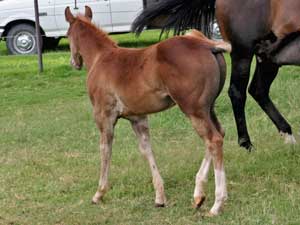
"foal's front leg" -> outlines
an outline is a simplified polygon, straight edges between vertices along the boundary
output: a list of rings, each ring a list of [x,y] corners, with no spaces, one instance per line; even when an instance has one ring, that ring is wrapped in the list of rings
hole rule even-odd
[[[100,131],[100,148],[101,166],[99,184],[97,191],[93,197],[92,199],[92,203],[97,203],[101,200],[108,189],[108,181],[110,162],[111,160],[112,146],[114,130],[114,126],[116,122],[117,118],[117,117],[112,114],[109,115],[111,116],[102,116],[102,113],[99,113],[95,112],[95,119],[98,127]]]
[[[151,170],[153,181],[154,188],[156,193],[155,202],[155,206],[158,207],[164,207],[166,203],[166,197],[165,197],[163,181],[161,177],[151,148],[148,121],[146,116],[141,116],[143,117],[138,117],[130,118],[131,123],[134,131],[138,139],[139,143],[139,147],[140,151],[145,158],[148,162]]]

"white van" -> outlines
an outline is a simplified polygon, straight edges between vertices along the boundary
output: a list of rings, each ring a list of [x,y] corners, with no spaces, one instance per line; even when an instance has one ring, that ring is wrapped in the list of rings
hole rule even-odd
[[[93,22],[104,30],[109,33],[126,32],[130,31],[131,24],[139,12],[148,5],[159,0],[39,0],[39,11],[41,32],[43,36],[43,48],[55,48],[58,44],[60,38],[66,35],[68,25],[65,21],[64,10],[69,5],[73,13],[84,12],[84,6],[87,5],[91,7],[93,11]],[[37,52],[35,34],[34,0],[0,0],[0,39],[5,40],[8,51],[11,54],[32,54]]]

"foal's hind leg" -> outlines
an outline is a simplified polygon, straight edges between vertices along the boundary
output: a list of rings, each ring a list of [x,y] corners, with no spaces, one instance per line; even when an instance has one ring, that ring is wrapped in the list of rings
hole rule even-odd
[[[114,130],[114,126],[117,120],[117,116],[116,115],[115,117],[113,113],[104,113],[98,112],[95,109],[94,114],[96,123],[100,131],[100,146],[101,166],[99,184],[97,191],[94,196],[92,200],[92,203],[98,203],[103,197],[107,191],[108,189],[108,179],[110,163],[111,160],[112,146]],[[104,114],[108,115],[110,116],[104,116]]]
[[[270,87],[278,72],[278,66],[270,62],[263,61],[262,63],[257,63],[255,73],[252,81],[249,88],[249,92],[277,127],[281,135],[283,135],[286,143],[295,143],[296,141],[293,135],[292,136],[292,131],[291,127],[288,123],[276,108],[270,98],[269,93]]]
[[[227,198],[227,193],[225,173],[223,159],[223,137],[211,119],[211,116],[209,112],[204,112],[197,116],[190,116],[193,126],[204,141],[206,146],[206,153],[201,166],[196,176],[196,184],[194,194],[194,198],[196,206],[200,207],[205,198],[204,194],[203,185],[207,179],[211,158],[213,161],[214,166],[215,182],[215,201],[213,206],[210,211],[210,215],[215,215],[219,214],[223,207],[224,203]]]
[[[205,151],[205,155],[200,167],[199,171],[197,172],[195,184],[194,195],[194,206],[197,208],[201,207],[201,206],[205,200],[205,190],[204,192],[205,187],[204,187],[207,182],[208,173],[209,171],[212,157],[210,152],[209,149],[206,149]]]
[[[222,136],[223,137],[225,136],[225,132],[218,119],[213,108],[211,110],[211,118],[215,126]]]
[[[195,188],[194,193],[194,203],[196,208],[199,208],[205,200],[205,197],[204,186],[207,181],[208,174],[212,158],[211,154],[208,148],[206,148],[204,158],[202,162],[199,170],[196,176]],[[212,121],[217,129],[223,138],[225,135],[225,133],[220,123],[217,118],[213,108],[212,107],[210,114]],[[194,127],[198,126],[200,125],[195,124]]]
[[[156,193],[155,202],[155,206],[159,207],[163,207],[166,203],[166,197],[165,197],[163,181],[161,177],[151,148],[150,141],[150,137],[149,130],[148,121],[146,116],[140,116],[142,117],[138,117],[130,118],[131,123],[134,131],[138,139],[139,143],[139,148],[141,153],[145,158],[148,162],[151,170],[153,181],[154,188]]]
[[[201,206],[205,199],[204,186],[207,181],[208,174],[212,158],[212,156],[209,149],[207,148],[206,147],[205,154],[205,155],[200,168],[196,176],[196,178],[194,194],[195,207],[197,208],[201,207]],[[217,118],[213,109],[211,109],[211,118],[216,128],[223,138],[225,135],[225,133],[220,123]],[[200,125],[198,124],[197,126],[197,121],[194,127],[196,127]],[[198,129],[196,130],[199,130],[199,126]]]

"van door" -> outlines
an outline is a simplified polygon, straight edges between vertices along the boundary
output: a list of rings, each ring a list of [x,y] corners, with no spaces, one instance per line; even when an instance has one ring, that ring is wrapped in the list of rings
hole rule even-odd
[[[90,7],[91,7],[93,14],[93,21],[96,25],[97,26],[109,33],[113,31],[112,29],[113,29],[111,17],[111,1],[109,0],[79,0],[84,6],[87,5]]]
[[[67,31],[69,27],[69,24],[65,21],[65,17],[64,13],[67,6],[69,6],[73,14],[81,13],[84,14],[85,6],[86,5],[87,5],[92,8],[93,16],[93,22],[98,26],[105,30],[107,32],[112,32],[112,26],[110,6],[110,0],[77,0],[76,8],[75,5],[75,0],[55,0],[55,14],[57,26],[59,30],[61,36],[65,36]]]
[[[56,25],[54,11],[54,0],[42,0],[38,2],[39,6],[39,13],[40,25],[43,29],[45,32],[47,36],[51,36],[52,32],[56,30]],[[23,9],[24,11],[24,8]]]
[[[111,10],[112,16],[113,32],[119,32],[130,31],[132,23],[139,13],[143,8],[143,0],[111,0]]]

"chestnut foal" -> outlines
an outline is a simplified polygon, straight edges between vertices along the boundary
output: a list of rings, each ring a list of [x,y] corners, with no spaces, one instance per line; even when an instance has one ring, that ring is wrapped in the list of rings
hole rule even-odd
[[[65,17],[70,26],[67,34],[70,42],[71,56],[71,65],[77,69],[81,69],[84,61],[88,72],[87,85],[88,91],[92,104],[96,123],[100,131],[100,144],[101,166],[99,186],[92,200],[94,204],[101,200],[108,189],[108,178],[115,124],[119,118],[124,118],[130,121],[139,142],[139,149],[150,165],[156,195],[155,200],[156,206],[164,206],[166,202],[163,181],[161,177],[150,145],[149,128],[147,118],[147,114],[158,112],[169,108],[177,104],[185,115],[190,119],[193,126],[206,145],[206,151],[205,156],[196,178],[196,184],[194,192],[195,206],[200,207],[205,198],[203,185],[206,182],[211,161],[213,161],[215,177],[215,202],[210,212],[211,216],[219,213],[227,196],[223,158],[223,142],[224,132],[214,112],[214,103],[224,84],[226,67],[222,52],[229,51],[231,46],[224,42],[216,42],[208,39],[201,33],[195,30],[186,36],[175,37],[143,49],[136,49],[120,48],[106,34],[91,23],[92,15],[91,9],[86,6],[85,15],[74,17],[67,6],[65,13]]]

